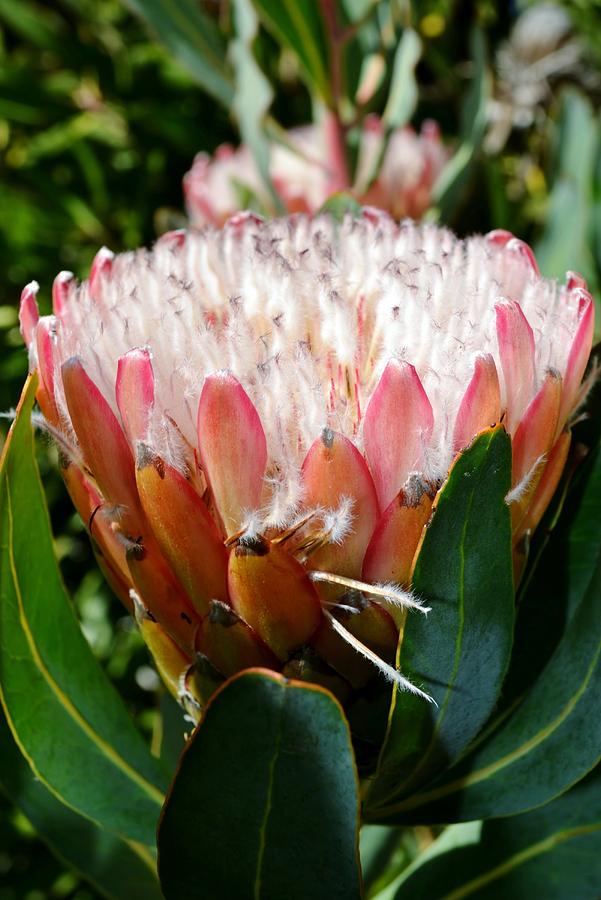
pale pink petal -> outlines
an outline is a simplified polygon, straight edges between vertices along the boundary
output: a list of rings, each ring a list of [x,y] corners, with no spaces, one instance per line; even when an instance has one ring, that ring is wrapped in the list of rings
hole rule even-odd
[[[58,362],[57,330],[58,320],[53,316],[45,316],[40,318],[35,333],[38,368],[39,375],[45,394],[44,400],[40,401],[44,414],[48,420],[55,424],[60,420],[56,400],[56,386],[55,381]]]
[[[506,423],[507,430],[512,434],[532,396],[535,379],[535,343],[532,330],[520,306],[512,300],[503,300],[495,305],[497,338],[505,385]]]
[[[550,450],[556,434],[562,391],[562,378],[556,370],[549,370],[541,387],[527,408],[518,426],[512,442],[513,456],[513,485],[519,484],[531,471],[536,461]]]
[[[537,527],[551,500],[559,483],[562,474],[564,470],[571,441],[571,432],[562,432],[550,452],[542,475],[530,502],[527,513],[515,538],[516,543],[525,531],[532,531]]]
[[[587,285],[586,281],[582,275],[576,272],[570,270],[566,274],[566,286],[568,291],[572,290],[576,288],[580,288],[585,291],[587,291]]]
[[[491,243],[501,248],[505,248],[509,251],[513,251],[517,255],[525,262],[532,273],[538,276],[541,274],[533,252],[529,245],[517,238],[509,231],[502,229],[496,229],[486,234],[486,239]]]
[[[457,451],[467,446],[479,431],[498,422],[500,418],[501,408],[499,380],[494,360],[490,354],[482,354],[476,358],[474,366],[474,374],[465,392],[458,411],[455,424],[453,443],[454,450]]]
[[[397,494],[411,472],[419,469],[423,462],[424,449],[430,437],[434,423],[432,408],[415,368],[406,362],[391,360],[387,365],[366,409],[364,424],[364,436],[365,450],[376,488],[381,509],[385,508]]]
[[[579,393],[580,384],[585,371],[592,347],[594,332],[594,302],[587,292],[582,291],[581,317],[571,345],[564,377],[564,385],[562,401],[559,416],[558,428],[560,431],[572,412]]]
[[[506,246],[508,242],[514,238],[512,233],[503,229],[496,229],[486,233],[486,239],[491,243],[497,246],[502,247]]]
[[[513,237],[507,242],[506,246],[507,250],[510,250],[519,255],[536,276],[540,276],[540,271],[533,252],[529,245],[523,241]]]
[[[125,516],[130,517],[140,511],[135,480],[134,460],[122,428],[108,403],[98,388],[89,377],[77,357],[71,357],[62,366],[62,380],[68,409],[84,460],[105,498],[109,503],[125,507]]]
[[[36,297],[39,289],[39,285],[35,280],[24,287],[21,294],[19,312],[20,332],[28,348],[31,343],[34,331],[39,319],[39,314]]]
[[[65,311],[68,298],[71,290],[75,283],[75,277],[72,272],[64,270],[60,272],[54,279],[52,291],[52,302],[54,315],[60,317]]]
[[[154,377],[151,359],[149,351],[143,348],[136,348],[129,351],[118,359],[116,382],[116,399],[126,435],[133,447],[137,441],[143,441],[147,439],[149,423],[154,403]]]
[[[174,229],[161,235],[156,242],[156,245],[163,246],[167,245],[175,250],[180,249],[185,244],[187,231],[184,229]]]
[[[252,402],[239,382],[229,373],[221,372],[206,376],[199,403],[197,420],[199,448],[202,466],[227,533],[231,534],[239,529],[245,513],[257,508],[260,504],[267,458],[267,449],[265,436],[259,416]]]
[[[112,268],[114,257],[114,253],[106,247],[102,247],[96,254],[92,263],[89,276],[89,287],[91,296],[95,298],[98,295],[103,278],[110,274]]]
[[[332,571],[348,577],[359,577],[363,556],[379,515],[377,495],[371,475],[363,457],[351,441],[340,433],[325,429],[321,437],[316,440],[309,450],[302,465],[303,503],[306,508],[322,507],[327,510],[337,510],[345,499],[350,500],[352,521],[348,533],[337,543],[329,543],[311,555],[311,568]]]

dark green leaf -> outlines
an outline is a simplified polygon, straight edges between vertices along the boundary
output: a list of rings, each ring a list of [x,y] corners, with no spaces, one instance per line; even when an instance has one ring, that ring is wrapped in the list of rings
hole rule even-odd
[[[598,509],[601,486],[601,454],[597,453],[592,465],[581,508],[567,537],[573,554],[570,566],[581,580],[584,571],[579,561],[586,559],[586,576],[578,589],[581,599],[573,598],[575,608],[563,623],[563,635],[537,679],[516,708],[503,718],[464,759],[429,789],[397,804],[391,812],[394,818],[410,817],[420,821],[458,821],[518,813],[538,806],[556,797],[593,768],[601,756],[601,642],[599,631],[601,616],[601,520]],[[546,629],[549,612],[557,607],[554,597],[542,594],[538,597],[540,630]],[[564,591],[564,577],[558,576],[555,586],[549,585],[548,590]],[[539,564],[552,565],[554,544],[550,542],[547,559]],[[559,568],[566,563],[562,552],[559,556]]]
[[[448,220],[463,190],[479,147],[484,136],[487,121],[486,108],[491,92],[491,79],[487,64],[487,54],[484,34],[480,28],[475,27],[471,36],[471,50],[474,69],[469,90],[462,112],[460,143],[458,148],[441,173],[433,188],[433,202],[439,207],[442,220]]]
[[[82,634],[67,597],[54,555],[47,511],[35,459],[30,416],[35,390],[35,378],[31,378],[23,393],[16,420],[7,439],[0,469],[0,694],[10,728],[33,771],[47,787],[73,809],[125,837],[151,845],[162,800],[163,771],[152,757],[118,696],[95,659]]]
[[[586,592],[597,561],[601,539],[601,473],[598,448],[583,462],[578,460],[585,437],[581,432],[595,427],[592,415],[576,427],[572,444],[578,446],[575,463],[569,462],[562,489],[548,520],[544,520],[535,538],[536,552],[519,593],[519,609],[512,662],[503,691],[503,708],[507,707],[523,696],[550,659],[560,640],[567,623],[578,608]],[[591,394],[591,401],[599,410],[596,417],[601,419],[601,382]],[[541,629],[541,600],[545,605],[545,627]]]
[[[71,810],[55,798],[35,777],[15,744],[5,719],[0,710],[0,788],[23,814],[55,854],[80,873],[104,895],[115,900],[160,900],[161,895],[153,856],[149,848],[139,844],[129,843],[106,831]]]
[[[147,23],[159,39],[207,92],[225,107],[229,107],[233,98],[233,89],[230,77],[225,65],[225,46],[221,35],[213,20],[202,11],[200,5],[192,0],[126,0],[128,6]]]
[[[400,671],[433,696],[436,707],[411,694],[396,692],[393,698],[387,736],[367,801],[367,818],[375,821],[386,819],[388,801],[406,794],[454,762],[480,730],[494,709],[510,657],[514,614],[510,513],[505,500],[511,482],[511,451],[509,438],[499,426],[481,435],[455,462],[435,504],[435,512],[423,540],[413,575],[414,590],[433,608],[428,617],[413,614],[407,617],[400,652]]]
[[[319,4],[312,0],[279,0],[275,3],[271,0],[254,0],[254,4],[258,10],[266,26],[282,44],[287,45],[297,56],[302,67],[309,88],[326,101],[330,100],[331,94],[329,68],[329,58],[326,31]]]
[[[601,773],[597,770],[573,789],[555,801],[533,812],[512,818],[450,827],[426,854],[385,891],[377,895],[377,900],[459,900],[464,897],[476,897],[480,900],[531,900],[538,897],[548,900],[597,900],[601,883]]]
[[[337,701],[324,689],[289,681],[276,674],[257,670],[240,674],[217,692],[183,755],[178,774],[173,782],[159,827],[159,872],[166,900],[213,898],[228,900],[355,900],[360,896],[357,845],[358,789],[348,727]]]

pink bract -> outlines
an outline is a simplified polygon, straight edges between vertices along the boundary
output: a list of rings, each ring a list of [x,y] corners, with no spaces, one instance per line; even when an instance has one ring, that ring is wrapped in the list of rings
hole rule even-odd
[[[396,130],[390,137],[375,177],[385,138],[383,125],[377,116],[369,116],[363,127],[354,184],[350,182],[345,162],[341,160],[336,141],[330,138],[327,121],[321,126],[311,125],[291,130],[287,135],[288,145],[272,144],[269,174],[287,212],[316,213],[332,193],[344,191],[353,193],[360,202],[382,208],[398,219],[408,217],[419,219],[430,205],[433,185],[448,159],[448,154],[441,141],[438,125],[431,121],[425,122],[419,135],[409,126]],[[253,202],[266,212],[273,212],[273,203],[263,184],[249,148],[243,145],[237,149],[223,144],[212,157],[200,152],[184,179],[184,191],[189,219],[193,226],[221,225],[233,214]]]
[[[152,249],[115,256],[102,249],[83,285],[61,272],[54,288],[54,315],[38,318],[35,283],[23,290],[20,325],[39,379],[38,403],[62,450],[65,481],[95,543],[104,572],[127,604],[136,603],[143,630],[168,684],[180,684],[179,674],[168,668],[201,653],[225,677],[250,664],[290,670],[302,648],[311,647],[347,687],[363,683],[378,665],[407,689],[418,690],[392,669],[401,614],[419,614],[422,607],[410,592],[411,563],[438,491],[455,457],[481,431],[502,422],[513,438],[513,486],[507,500],[511,507],[516,547],[537,525],[562,473],[593,336],[593,302],[581,279],[570,272],[565,287],[540,276],[529,248],[505,233],[460,240],[447,230],[395,220],[368,207],[358,218],[298,215],[267,223],[250,214],[237,215],[221,229],[166,234]],[[355,666],[357,650],[368,659]]]

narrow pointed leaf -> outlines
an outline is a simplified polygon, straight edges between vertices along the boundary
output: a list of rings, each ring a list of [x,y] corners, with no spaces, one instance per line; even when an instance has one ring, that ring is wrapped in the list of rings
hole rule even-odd
[[[131,10],[147,23],[150,29],[194,78],[202,88],[227,109],[234,97],[230,74],[225,65],[225,49],[222,37],[213,19],[204,13],[199,4],[189,0],[126,0]]]
[[[25,388],[16,419],[6,443],[0,470],[0,696],[12,733],[36,775],[55,794],[77,812],[130,839],[153,844],[155,824],[162,800],[163,773],[134,727],[124,705],[99,666],[81,632],[65,592],[53,552],[51,531],[35,458],[30,416],[37,381],[33,376]]]
[[[254,56],[253,47],[258,31],[258,18],[250,0],[233,0],[233,19],[235,36],[230,45],[230,56],[235,76],[236,87],[233,102],[233,110],[237,119],[243,141],[250,149],[264,185],[268,191],[275,211],[280,214],[285,211],[280,198],[273,185],[269,171],[270,148],[265,129],[265,123],[269,108],[273,99],[273,89]]]
[[[308,86],[323,99],[328,100],[331,93],[327,42],[325,25],[319,4],[309,0],[280,0],[276,3],[266,0],[254,0],[254,4],[258,10],[266,26],[282,44],[287,45],[297,56]]]
[[[495,706],[510,657],[513,626],[513,594],[510,517],[504,498],[510,486],[511,455],[509,438],[499,426],[483,434],[455,462],[445,485],[436,499],[434,516],[425,534],[414,569],[413,587],[432,609],[428,616],[408,615],[400,651],[400,667],[403,674],[431,694],[437,705],[430,705],[404,692],[393,696],[388,732],[368,798],[367,818],[374,821],[387,820],[387,802],[409,792],[454,762],[483,726]]]
[[[228,900],[358,900],[360,893],[357,853],[358,789],[348,727],[338,704],[326,690],[288,680],[265,670],[250,670],[227,682],[214,696],[181,759],[180,767],[169,793],[159,829],[159,872],[166,900],[217,897]],[[230,847],[235,856],[223,852]]]
[[[403,32],[396,50],[390,89],[383,116],[383,123],[390,129],[402,127],[409,122],[415,110],[418,100],[418,87],[415,76],[415,70],[420,58],[422,50],[422,42],[417,32],[410,28],[406,28]]]

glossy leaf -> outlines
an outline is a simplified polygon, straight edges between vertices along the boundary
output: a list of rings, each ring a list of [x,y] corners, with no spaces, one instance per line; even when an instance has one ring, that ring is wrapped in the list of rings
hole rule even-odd
[[[226,683],[214,696],[181,759],[180,767],[170,790],[159,828],[159,872],[166,900],[218,897],[227,900],[353,900],[360,897],[357,840],[358,789],[348,727],[338,704],[326,690],[288,680],[268,670],[249,670]]]
[[[118,900],[160,900],[161,896],[154,859],[150,848],[121,839],[74,812],[62,803],[36,778],[17,748],[4,717],[0,710],[0,788],[10,800],[27,818],[38,834],[56,855],[85,878],[104,896]]]
[[[497,900],[508,897],[518,900],[528,900],[538,897],[548,900],[596,900],[601,882],[601,775],[598,770],[562,797],[530,813],[511,818],[451,827],[431,846],[424,856],[384,891],[376,895],[376,900],[428,900],[475,897],[479,900]]]
[[[506,708],[523,696],[548,662],[562,637],[566,625],[580,605],[589,585],[598,556],[601,539],[601,462],[598,450],[577,465],[569,462],[563,486],[535,537],[531,565],[520,587],[513,659],[503,691],[502,708]],[[598,384],[593,400],[600,411],[596,417],[601,419],[601,408],[598,404],[601,394]],[[573,444],[581,446],[581,427],[575,428]],[[541,601],[545,606],[545,627],[541,629]],[[594,423],[591,415],[586,421],[587,431]]]
[[[233,98],[233,88],[229,74],[224,64],[225,48],[219,31],[213,20],[203,12],[199,4],[189,0],[125,0],[130,9],[146,22],[159,39],[207,92],[224,106],[228,108]]]
[[[296,55],[304,73],[306,82],[312,91],[326,101],[330,99],[330,82],[327,45],[325,25],[319,4],[311,0],[278,0],[277,4],[269,0],[254,0],[254,4],[258,10],[266,26],[282,44],[287,45]]]
[[[495,706],[510,657],[514,614],[510,514],[505,499],[511,480],[511,453],[509,437],[499,426],[481,435],[455,462],[435,502],[435,512],[425,534],[413,573],[414,590],[432,609],[428,616],[408,615],[399,654],[401,672],[432,695],[437,705],[430,705],[407,693],[393,695],[388,731],[367,802],[367,818],[376,821],[386,819],[389,800],[406,794],[453,763],[482,728]]]
[[[35,375],[24,389],[17,416],[6,443],[0,473],[0,696],[12,733],[36,775],[55,794],[76,811],[127,838],[147,844],[153,844],[156,819],[161,805],[164,774],[134,726],[121,700],[100,667],[83,636],[68,600],[54,556],[49,521],[36,463],[30,417],[35,391]]]
[[[547,802],[566,790],[595,766],[601,756],[601,642],[599,631],[601,616],[601,521],[598,516],[599,491],[601,483],[601,454],[597,453],[592,465],[580,511],[564,539],[571,545],[571,571],[578,574],[581,596],[572,596],[573,610],[567,614],[562,613],[563,633],[534,683],[514,705],[500,715],[497,725],[489,728],[486,735],[465,758],[428,789],[396,804],[390,811],[393,820],[410,817],[418,821],[458,821],[519,813]],[[557,582],[538,595],[540,629],[544,628],[552,610],[559,608],[553,593],[566,590],[561,571],[566,559],[561,552],[556,560]],[[550,542],[542,564],[553,566],[554,542]],[[581,566],[586,558],[587,577],[583,579]],[[520,653],[528,652],[528,647],[521,646]]]

